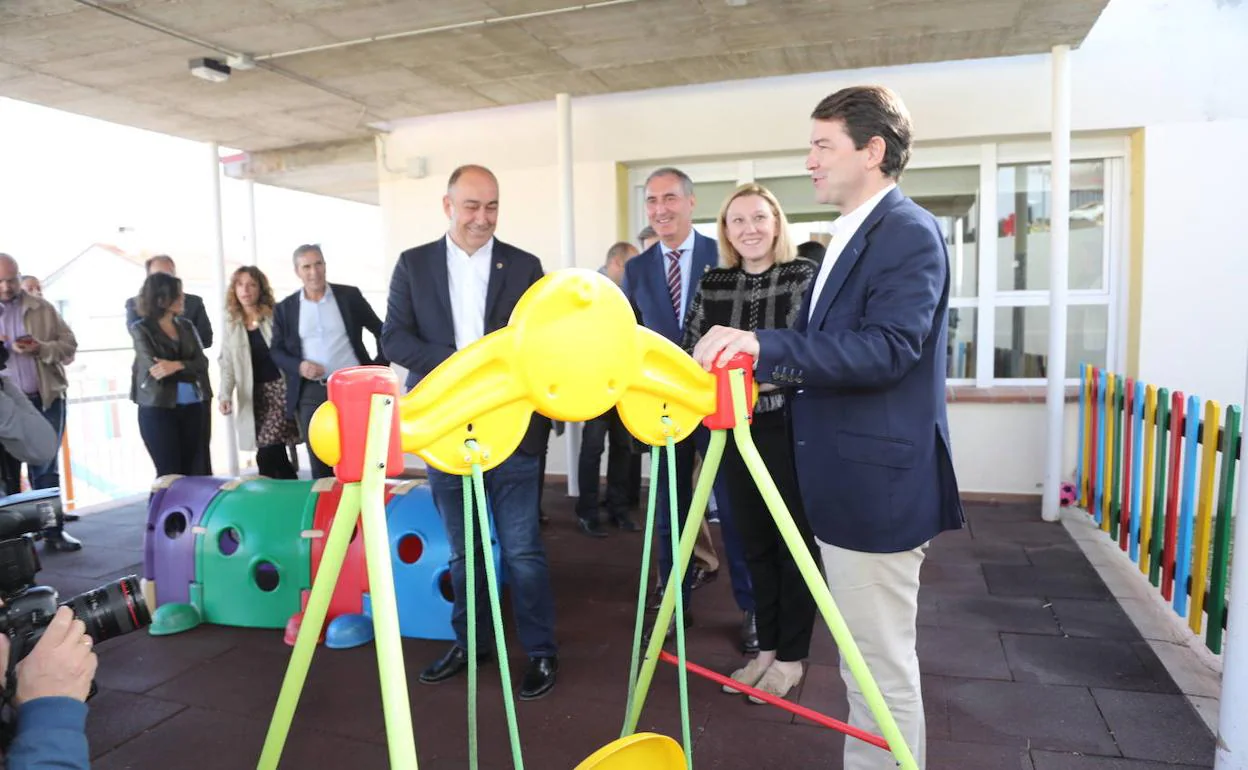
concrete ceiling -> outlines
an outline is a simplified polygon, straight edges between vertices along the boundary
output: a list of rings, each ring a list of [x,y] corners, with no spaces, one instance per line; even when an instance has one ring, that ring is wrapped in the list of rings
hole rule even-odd
[[[195,140],[218,142],[250,153],[232,166],[232,173],[292,188],[376,203],[377,194],[370,126],[401,118],[552,99],[560,91],[577,96],[809,72],[1046,52],[1058,44],[1079,45],[1109,0],[747,0],[611,0],[589,3],[545,0],[0,0],[0,95]],[[190,76],[189,58],[250,53],[259,64],[218,84]],[[380,36],[391,38],[331,48],[322,47]]]

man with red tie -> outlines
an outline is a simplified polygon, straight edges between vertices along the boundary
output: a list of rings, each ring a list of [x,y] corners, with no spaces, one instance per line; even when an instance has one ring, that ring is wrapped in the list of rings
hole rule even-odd
[[[626,264],[623,289],[642,325],[662,335],[678,346],[682,342],[687,314],[702,274],[718,264],[718,247],[716,241],[696,232],[693,227],[693,212],[696,202],[692,181],[686,173],[673,167],[663,167],[652,172],[645,183],[645,206],[648,219],[659,240]],[[735,599],[743,612],[741,647],[744,652],[757,652],[753,597],[742,548],[726,504],[727,494],[717,491],[719,514]],[[679,522],[683,527],[692,499],[692,483],[695,450],[705,447],[708,436],[703,428],[692,437],[676,445],[676,481]],[[658,484],[657,520],[660,580],[666,580],[671,571],[671,538],[666,461],[660,464],[660,477],[649,482]],[[692,570],[684,581],[685,608],[689,606]],[[656,609],[663,589],[661,584],[650,606]]]

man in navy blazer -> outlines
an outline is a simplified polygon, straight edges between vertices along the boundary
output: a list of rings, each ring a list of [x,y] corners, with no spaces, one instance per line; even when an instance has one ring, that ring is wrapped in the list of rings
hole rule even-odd
[[[693,229],[693,211],[696,204],[692,181],[685,172],[671,166],[653,170],[644,185],[647,217],[659,240],[625,264],[624,290],[642,325],[680,346],[683,341],[685,322],[702,275],[718,264],[718,243]],[[732,518],[726,490],[717,482],[715,488],[720,522],[734,596],[742,612],[741,647],[746,652],[758,651],[753,596],[743,550]],[[701,427],[693,436],[676,445],[676,480],[679,523],[683,528],[691,503],[695,450],[704,450],[710,435]],[[664,582],[671,572],[671,536],[666,461],[661,463],[658,484],[657,522],[660,577],[660,587],[650,606],[656,610]],[[685,608],[689,606],[692,572],[687,571],[684,583]]]
[[[391,359],[409,370],[406,386],[410,389],[456,351],[505,326],[520,297],[544,275],[538,257],[495,239],[499,200],[498,183],[493,173],[481,166],[468,165],[453,171],[442,206],[451,224],[445,237],[401,253],[393,273],[382,342]],[[485,485],[505,571],[508,576],[518,636],[530,659],[518,692],[522,701],[544,697],[554,687],[558,666],[553,597],[539,523],[540,456],[544,453],[551,422],[536,413],[518,449],[500,465],[485,473]],[[436,507],[446,528],[451,548],[451,570],[455,601],[451,620],[457,639],[449,651],[420,675],[420,682],[434,685],[456,676],[467,667],[467,608],[462,477],[428,468],[427,472]],[[482,557],[476,560],[479,615],[479,654],[483,659],[494,646],[488,608],[482,600],[486,591]]]
[[[303,288],[283,299],[275,308],[270,349],[273,360],[286,375],[286,413],[298,420],[305,442],[308,436],[308,425],[317,407],[327,399],[326,379],[337,369],[363,365],[388,365],[381,340],[382,322],[356,286],[327,282],[323,250],[316,244],[306,244],[297,248],[293,255],[295,271],[303,283]],[[313,478],[330,477],[333,470],[313,453],[309,444],[308,450]],[[363,332],[366,328],[376,338],[377,356],[370,355],[363,343]]]
[[[829,95],[814,110],[811,148],[807,161],[818,200],[841,210],[826,255],[794,329],[751,332],[716,327],[700,341],[693,355],[706,368],[741,351],[754,355],[756,379],[792,388],[791,414],[799,483],[807,514],[820,545],[829,587],[920,768],[925,758],[925,728],[915,641],[920,569],[927,543],[941,531],[960,528],[964,519],[951,458],[945,391],[949,273],[946,245],[934,217],[895,188],[910,155],[911,121],[899,97],[884,87],[854,87]],[[845,770],[895,767],[890,755],[860,741],[845,741]],[[878,729],[853,678],[842,664],[850,705],[850,724],[874,731]]]

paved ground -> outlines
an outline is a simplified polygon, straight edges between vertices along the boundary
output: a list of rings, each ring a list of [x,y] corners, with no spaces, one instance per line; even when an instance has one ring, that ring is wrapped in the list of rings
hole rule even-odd
[[[930,738],[928,767],[934,770],[1139,770],[1169,766],[1211,767],[1213,739],[1061,525],[1042,523],[1032,506],[969,506],[969,529],[938,538],[924,567],[919,643]],[[180,636],[155,638],[139,632],[100,645],[99,695],[91,704],[89,733],[95,768],[254,768],[289,655],[279,632],[204,627]],[[517,705],[527,768],[567,770],[618,734],[623,714],[641,537],[615,533],[601,541],[577,534],[570,504],[553,485],[546,497],[553,523],[546,530],[557,601],[562,652],[559,685],[550,698]],[[345,651],[318,650],[284,757],[283,767],[371,769],[388,767],[374,647]],[[690,694],[697,768],[840,768],[840,735],[718,691],[717,685],[691,678]],[[133,505],[90,515],[71,528],[89,547],[78,554],[45,554],[41,579],[68,596],[140,569],[144,509]],[[466,768],[466,693],[461,681],[430,688],[415,681],[420,670],[444,651],[444,643],[403,640],[421,770]],[[695,626],[689,636],[690,659],[724,672],[737,663],[732,644],[738,619],[726,575],[695,594]],[[829,633],[819,633],[798,702],[839,718],[845,717],[844,694]],[[483,768],[511,768],[496,665],[483,669],[480,702]],[[645,728],[680,736],[675,671],[666,666],[660,670],[643,718]],[[512,652],[513,673],[524,659]]]

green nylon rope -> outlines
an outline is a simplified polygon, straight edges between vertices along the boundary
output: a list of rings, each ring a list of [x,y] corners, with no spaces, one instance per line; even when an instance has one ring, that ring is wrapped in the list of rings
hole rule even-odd
[[[468,495],[469,483],[475,492],[478,523],[480,528],[485,571],[506,716],[514,768],[520,770],[524,767],[502,623],[502,617],[496,571],[491,549],[488,545],[490,530],[483,473],[480,464],[473,462],[471,481],[464,477],[465,501],[465,527],[469,552],[473,552],[471,513],[472,509]],[[470,570],[469,587],[466,591],[468,599],[468,630],[470,737],[470,768],[476,769],[476,644],[475,582],[475,573]],[[476,449],[475,440],[467,443],[470,450]],[[466,569],[472,568],[473,562],[467,561]]]
[[[649,484],[648,489],[648,501],[644,535],[644,540],[637,601],[635,622],[625,715],[625,722],[620,735],[621,739],[631,734],[628,715],[632,712],[639,670],[641,642],[643,634],[646,590],[650,571],[651,549],[655,523],[655,514],[657,499],[657,484]],[[659,452],[651,450],[650,479],[658,479],[660,458]]]
[[[676,533],[680,532],[678,517],[679,512],[677,495],[675,443],[670,431],[666,437],[670,530],[673,571],[666,590],[670,592],[675,586],[675,617],[678,659],[678,678],[681,713],[682,739],[688,770],[692,770],[692,746],[688,700],[688,679],[686,659],[683,586],[685,570],[681,564],[679,540]],[[665,417],[664,421],[670,425],[670,419]]]

